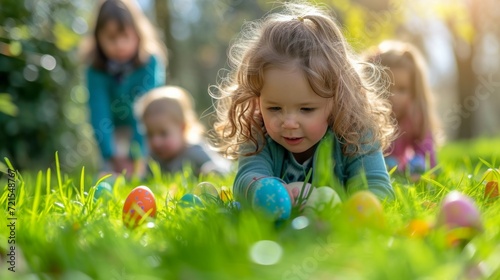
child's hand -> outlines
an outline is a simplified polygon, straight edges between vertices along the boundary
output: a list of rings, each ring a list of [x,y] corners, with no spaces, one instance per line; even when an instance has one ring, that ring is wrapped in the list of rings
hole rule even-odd
[[[308,182],[304,187],[304,182],[293,182],[285,185],[290,196],[292,203],[293,206],[297,206],[300,202],[301,203],[300,210],[302,211],[304,207],[306,202],[306,199],[309,195],[310,190],[311,192],[311,186]],[[301,190],[302,192],[302,197],[301,194]]]
[[[292,202],[294,202],[291,204],[296,205],[297,203],[297,199],[300,193],[300,189],[297,187],[291,188],[287,186],[287,190]]]

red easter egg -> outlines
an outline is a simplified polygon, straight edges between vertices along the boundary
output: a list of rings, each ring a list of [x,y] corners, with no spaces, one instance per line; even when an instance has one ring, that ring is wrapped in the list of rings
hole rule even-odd
[[[485,187],[485,198],[488,199],[494,199],[498,197],[499,195],[499,193],[498,182],[494,181],[491,181],[487,183]]]
[[[148,187],[144,186],[139,186],[134,188],[127,197],[124,204],[123,209],[122,218],[125,225],[132,228],[137,226],[142,218],[147,214],[151,217],[154,217],[157,209],[154,195]]]

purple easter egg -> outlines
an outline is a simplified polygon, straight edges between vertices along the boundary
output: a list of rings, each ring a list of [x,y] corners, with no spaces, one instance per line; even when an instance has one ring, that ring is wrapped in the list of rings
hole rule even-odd
[[[451,191],[442,201],[437,221],[437,226],[443,226],[449,229],[464,227],[467,228],[472,228],[482,232],[483,228],[479,211],[475,205],[474,201],[470,198],[457,191]]]

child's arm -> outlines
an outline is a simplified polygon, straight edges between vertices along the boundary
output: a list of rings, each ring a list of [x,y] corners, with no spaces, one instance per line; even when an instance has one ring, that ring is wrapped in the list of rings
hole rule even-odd
[[[359,186],[360,175],[364,172],[368,185],[368,189],[376,195],[380,200],[389,199],[394,199],[395,196],[385,164],[383,155],[380,149],[358,156],[349,158],[346,163],[346,169],[347,179],[346,186],[349,191]]]
[[[285,182],[278,177],[281,164],[284,155],[276,150],[272,155],[270,145],[268,142],[261,152],[253,156],[245,157],[240,157],[239,162],[238,171],[234,183],[233,190],[236,200],[240,201],[243,205],[247,204],[253,208],[264,213],[275,220],[285,220],[289,218],[291,214],[292,206],[291,196]],[[273,157],[278,160],[273,162]]]
[[[154,56],[151,56],[148,63],[145,66],[143,70],[143,77],[140,86],[138,94],[141,95],[150,90],[157,87],[165,85],[166,81],[165,65]]]
[[[114,140],[114,124],[112,118],[109,94],[109,86],[107,76],[90,68],[87,71],[87,82],[89,94],[89,99],[88,103],[90,111],[90,122],[93,127],[96,140],[99,146],[103,158],[109,160],[114,154],[114,150],[113,146]]]
[[[225,160],[221,157],[219,160],[216,153],[209,150],[205,143],[199,143],[201,144],[196,144],[188,148],[184,161],[188,161],[191,164],[196,175],[213,173],[221,175],[225,174],[229,171],[229,167],[225,168],[219,164],[220,160]]]
[[[268,144],[266,144],[261,152],[255,155],[246,157],[244,156],[240,157],[238,161],[238,169],[233,186],[233,190],[235,198],[240,201],[247,201],[253,197],[254,187],[256,181],[262,178],[278,176],[273,173],[273,162]]]

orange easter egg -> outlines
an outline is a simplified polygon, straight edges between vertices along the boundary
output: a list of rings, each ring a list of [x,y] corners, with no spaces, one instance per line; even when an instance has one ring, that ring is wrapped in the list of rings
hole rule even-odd
[[[134,188],[127,197],[124,204],[123,209],[122,218],[125,225],[132,228],[137,226],[139,222],[145,215],[149,215],[150,217],[154,217],[157,209],[154,195],[148,187],[144,186],[139,186]]]
[[[499,191],[498,182],[494,181],[490,181],[486,184],[485,189],[485,198],[490,200],[495,199],[499,196]]]
[[[410,221],[410,223],[406,226],[405,231],[406,235],[413,238],[422,238],[427,236],[431,230],[432,228],[432,224],[427,221],[419,219],[417,219]]]

